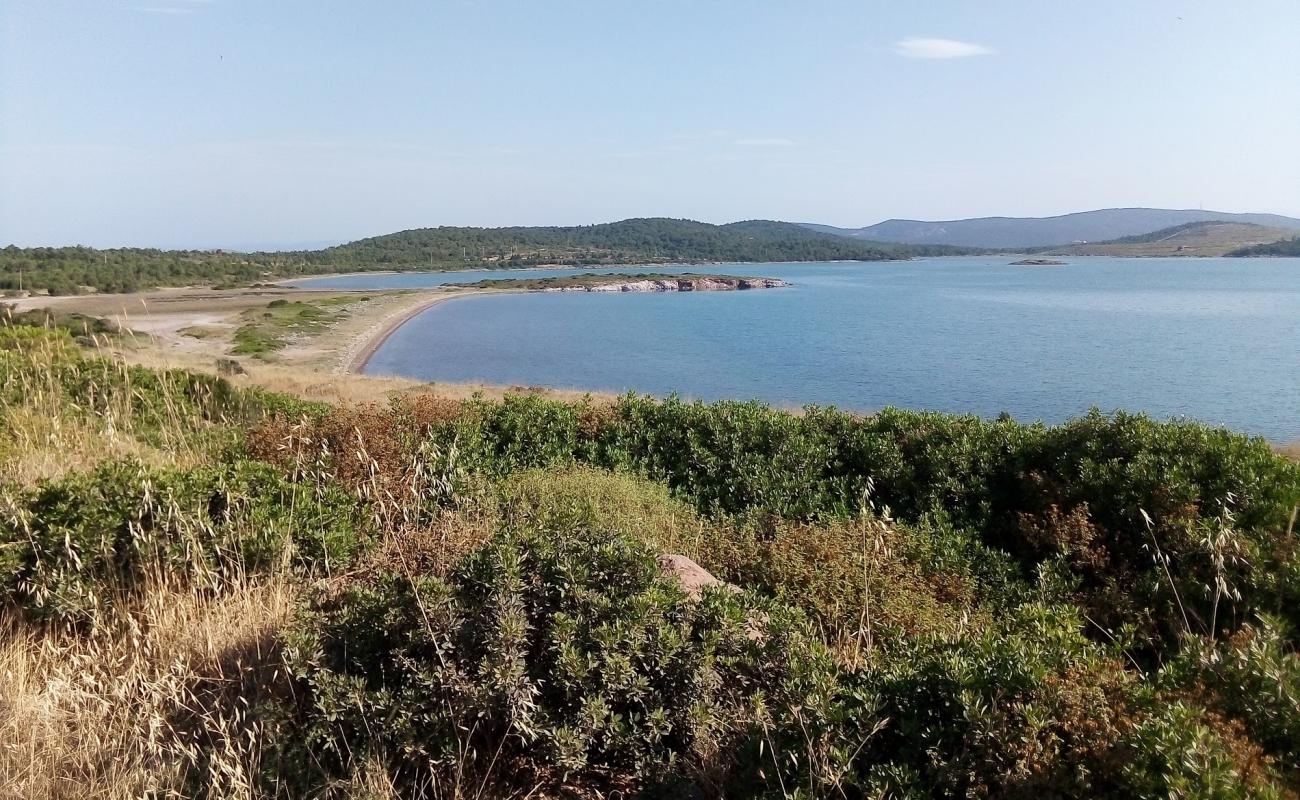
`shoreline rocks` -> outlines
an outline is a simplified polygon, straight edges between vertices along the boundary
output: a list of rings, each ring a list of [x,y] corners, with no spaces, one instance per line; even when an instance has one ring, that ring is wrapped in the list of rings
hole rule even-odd
[[[731,291],[788,287],[789,283],[779,279],[766,278],[690,277],[673,279],[647,279],[582,286],[551,287],[540,290],[546,292],[678,292],[701,291]]]

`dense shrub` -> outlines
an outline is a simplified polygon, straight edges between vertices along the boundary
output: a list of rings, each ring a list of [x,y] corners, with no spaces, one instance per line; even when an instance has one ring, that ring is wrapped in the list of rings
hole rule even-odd
[[[66,333],[0,327],[0,420],[77,414],[71,435],[127,427],[152,458],[209,431],[227,446],[185,450],[190,469],[155,469],[119,459],[91,472],[0,488],[0,623],[33,624],[72,640],[113,604],[164,584],[207,597],[262,569],[307,578],[305,607],[282,641],[293,685],[248,694],[239,734],[273,745],[260,755],[269,795],[331,796],[361,772],[396,781],[401,796],[507,796],[556,788],[701,797],[1160,796],[1200,797],[1295,796],[1300,720],[1296,630],[1300,627],[1300,549],[1290,525],[1300,494],[1300,466],[1275,456],[1263,442],[1194,424],[1098,413],[1055,427],[891,410],[865,418],[817,408],[795,416],[751,403],[698,404],[630,397],[615,403],[564,404],[532,397],[466,403],[408,396],[383,407],[329,409],[178,372],[150,372],[82,356]],[[684,553],[732,584],[693,598],[660,572],[657,554]]]
[[[1193,639],[1177,659],[1161,672],[1160,683],[1172,690],[1184,693],[1202,705],[1241,723],[1251,738],[1278,762],[1294,771],[1300,767],[1300,658],[1293,645],[1288,643],[1278,621],[1266,619],[1255,625],[1246,626],[1228,641],[1216,643],[1200,638]]]
[[[515,474],[502,483],[500,511],[510,522],[553,526],[557,520],[596,525],[642,541],[659,552],[687,555],[721,578],[774,597],[809,614],[825,638],[843,652],[870,648],[899,636],[978,625],[984,615],[983,602],[1006,600],[1006,584],[991,577],[998,554],[978,544],[927,527],[919,531],[867,514],[819,523],[792,522],[766,513],[721,520],[706,519],[672,496],[665,487],[638,477],[584,467],[567,470],[530,470]],[[994,584],[1002,591],[991,597],[983,597]],[[1016,580],[1004,572],[1004,581]]]
[[[713,785],[833,782],[856,751],[847,738],[869,736],[875,724],[867,698],[842,694],[831,660],[792,611],[747,597],[714,590],[696,602],[661,576],[653,552],[615,533],[581,528],[525,528],[506,531],[466,560],[448,580],[377,573],[319,598],[292,640],[292,661],[304,688],[296,722],[304,726],[309,751],[322,755],[326,770],[341,771],[352,759],[379,754],[409,790],[445,787],[457,774],[479,781],[501,777],[522,760],[558,777],[595,782],[612,772],[635,776],[646,785],[670,786],[682,781]],[[769,764],[734,759],[733,748],[775,747],[781,756]]]
[[[1153,704],[1149,712],[1140,718],[1124,740],[1126,758],[1115,775],[1121,794],[1134,797],[1219,798],[1226,800],[1253,798],[1284,798],[1294,796],[1279,786],[1274,774],[1259,763],[1249,744],[1242,748],[1247,752],[1234,752],[1233,744],[1211,725],[1204,712],[1183,702],[1163,700]]]
[[[1282,534],[1285,521],[1300,499],[1300,466],[1276,455],[1265,442],[1187,422],[1158,423],[1140,415],[1094,413],[1056,428],[890,409],[865,419],[822,408],[797,416],[752,403],[699,404],[628,397],[606,410],[527,397],[497,403],[475,402],[415,429],[400,425],[402,413],[364,414],[360,425],[345,412],[323,434],[347,450],[349,437],[368,444],[373,429],[406,431],[394,450],[403,465],[419,460],[418,448],[433,440],[441,454],[454,447],[463,466],[498,477],[522,469],[585,463],[642,474],[666,485],[711,516],[765,513],[788,519],[823,520],[851,517],[868,507],[887,510],[909,525],[957,534],[967,552],[976,541],[1010,554],[1027,581],[1048,571],[1067,592],[1058,599],[1082,604],[1096,636],[1127,638],[1134,647],[1153,654],[1176,644],[1187,633],[1229,633],[1259,609],[1298,619],[1295,544]],[[1005,575],[985,576],[1001,587]],[[336,454],[333,469],[345,469]]]
[[[1113,789],[1111,770],[1118,756],[1113,750],[1120,729],[1125,697],[1133,678],[1081,635],[1078,617],[1064,608],[1028,604],[985,631],[954,638],[917,637],[908,640],[864,673],[868,686],[882,699],[882,710],[892,721],[870,747],[871,778],[880,790],[900,796],[1084,796]]]

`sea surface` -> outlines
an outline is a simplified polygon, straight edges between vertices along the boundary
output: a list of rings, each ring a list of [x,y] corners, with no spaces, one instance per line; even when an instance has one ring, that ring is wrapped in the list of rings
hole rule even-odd
[[[708,293],[617,294],[571,293],[476,296],[444,302],[414,318],[395,332],[368,363],[365,372],[430,380],[640,392],[703,399],[757,399],[780,406],[828,405],[868,412],[889,406],[1059,422],[1091,409],[1142,411],[1159,418],[1187,417],[1284,442],[1300,440],[1300,259],[1161,259],[1071,258],[1064,267],[1010,266],[1008,257],[968,257],[891,262],[716,265],[677,268],[627,267],[621,271],[708,272],[783,278],[795,284],[792,288]],[[345,288],[420,287],[492,277],[534,277],[571,272],[561,269],[345,276],[298,281],[301,286]]]

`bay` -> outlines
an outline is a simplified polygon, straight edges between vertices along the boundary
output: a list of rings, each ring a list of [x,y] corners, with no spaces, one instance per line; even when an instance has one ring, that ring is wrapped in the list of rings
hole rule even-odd
[[[922,259],[906,262],[709,265],[675,268],[633,266],[621,271],[700,272],[777,277],[794,283],[791,288],[734,292],[639,294],[515,294],[454,299],[423,312],[396,331],[365,366],[368,374],[405,376],[431,381],[557,387],[716,399],[756,399],[787,408],[816,404],[868,412],[887,406],[1059,422],[1091,409],[1142,411],[1159,418],[1188,417],[1281,441],[1300,439],[1300,259],[1176,259],[1070,258],[1066,267],[1016,267],[1004,256]],[[413,288],[492,277],[561,275],[571,269],[337,276],[297,282],[315,288]]]

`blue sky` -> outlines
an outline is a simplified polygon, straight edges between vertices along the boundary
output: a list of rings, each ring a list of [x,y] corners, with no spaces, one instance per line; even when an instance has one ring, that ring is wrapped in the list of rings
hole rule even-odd
[[[438,225],[581,224],[638,216],[688,217],[713,222],[769,218],[858,226],[893,217],[936,219],[986,215],[1046,215],[1109,206],[1197,207],[1300,215],[1300,6],[1295,0],[1092,2],[795,2],[668,0],[361,2],[303,0],[0,0],[0,243],[241,247],[340,241],[406,228]]]

